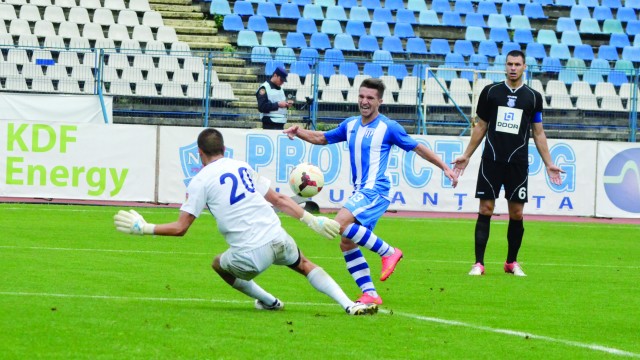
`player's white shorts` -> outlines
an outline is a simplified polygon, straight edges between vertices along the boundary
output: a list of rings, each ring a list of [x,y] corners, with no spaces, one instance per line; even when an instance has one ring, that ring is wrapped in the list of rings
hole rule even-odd
[[[226,251],[221,255],[220,262],[222,268],[236,277],[245,280],[250,280],[264,271],[273,264],[280,265],[291,265],[297,262],[299,258],[299,253],[297,245],[291,236],[283,229],[279,237],[260,247],[249,250],[235,250],[231,248]]]

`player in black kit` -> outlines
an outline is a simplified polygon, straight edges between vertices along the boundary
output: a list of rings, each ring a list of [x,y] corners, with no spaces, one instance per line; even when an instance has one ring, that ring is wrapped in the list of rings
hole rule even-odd
[[[517,262],[517,257],[522,241],[524,231],[523,222],[523,208],[528,199],[528,144],[531,129],[534,142],[546,167],[547,173],[552,183],[561,185],[561,169],[552,163],[542,123],[543,100],[541,94],[523,83],[523,74],[526,69],[525,54],[521,51],[515,50],[508,53],[506,60],[507,81],[487,85],[482,91],[478,100],[476,112],[479,120],[473,129],[469,143],[463,155],[454,160],[454,172],[462,175],[472,155],[486,134],[486,139],[476,186],[476,198],[480,198],[479,211],[475,229],[475,253],[476,261],[468,275],[484,275],[484,255],[489,236],[490,221],[501,187],[505,187],[505,197],[508,201],[509,221],[507,234],[508,250],[504,271],[519,276],[527,276]]]

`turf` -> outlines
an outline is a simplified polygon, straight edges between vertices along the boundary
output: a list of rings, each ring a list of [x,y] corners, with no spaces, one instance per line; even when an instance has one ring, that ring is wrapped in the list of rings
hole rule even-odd
[[[255,311],[252,300],[228,287],[210,268],[211,259],[226,248],[210,215],[201,216],[184,238],[130,236],[114,231],[112,217],[118,208],[103,206],[0,204],[0,294],[2,359],[359,359],[587,359],[640,357],[638,330],[640,289],[637,275],[640,268],[640,228],[636,225],[612,225],[525,221],[525,241],[519,257],[527,278],[517,278],[503,273],[502,266],[506,252],[506,221],[494,218],[486,258],[486,276],[474,277],[466,276],[473,259],[473,220],[382,218],[375,233],[404,250],[405,258],[391,278],[383,283],[375,281],[385,303],[376,317],[348,317],[338,305],[311,288],[303,277],[283,267],[271,268],[256,280],[287,304],[284,312]],[[359,292],[347,272],[336,241],[326,241],[297,220],[281,217],[285,226],[306,255],[330,273],[349,295],[356,298]],[[154,223],[173,221],[177,216],[177,209],[139,208],[139,212]],[[365,252],[376,279],[381,268],[377,255]]]

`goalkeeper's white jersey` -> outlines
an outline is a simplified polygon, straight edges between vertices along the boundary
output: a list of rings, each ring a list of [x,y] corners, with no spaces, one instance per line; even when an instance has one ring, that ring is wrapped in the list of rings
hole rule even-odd
[[[255,248],[264,245],[283,233],[280,220],[264,197],[270,186],[270,180],[260,176],[245,162],[227,158],[222,158],[205,166],[191,181],[187,189],[187,199],[180,209],[198,217],[206,205],[216,219],[218,228],[228,244],[233,248],[242,250]]]

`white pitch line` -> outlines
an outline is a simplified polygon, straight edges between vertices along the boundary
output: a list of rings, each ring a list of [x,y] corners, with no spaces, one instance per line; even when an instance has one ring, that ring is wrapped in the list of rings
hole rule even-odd
[[[0,245],[0,249],[42,250],[47,251],[67,251],[90,252],[125,253],[147,254],[166,255],[204,256],[213,256],[214,252],[209,253],[195,252],[167,251],[145,250],[106,249],[88,248],[70,248],[48,247],[24,246]],[[559,264],[553,263],[536,263],[526,262],[526,264],[533,266],[560,267],[582,267],[605,268],[640,269],[640,265],[636,266],[630,265],[609,265],[587,264],[575,264],[563,263]],[[446,260],[424,259],[408,259],[404,261],[432,263],[445,263],[468,264],[469,260]],[[312,259],[329,260],[343,259],[340,257],[311,257]],[[504,264],[501,262],[485,262],[488,264]]]
[[[635,358],[640,358],[640,354],[596,344],[590,344],[561,339],[514,330],[495,328],[457,321],[419,315],[394,311],[393,315],[400,316],[416,320],[441,324],[443,325],[463,327],[481,331],[550,342],[589,350],[602,352],[613,355]],[[110,300],[139,301],[164,302],[184,302],[217,303],[248,304],[253,303],[249,301],[229,300],[194,298],[173,298],[151,297],[129,297],[125,296],[66,294],[44,293],[18,292],[6,292],[0,291],[0,295],[12,296],[48,297]],[[286,302],[289,304],[303,306],[336,306],[335,304],[321,303],[297,302]],[[391,314],[391,311],[381,309],[380,312],[386,314]]]

